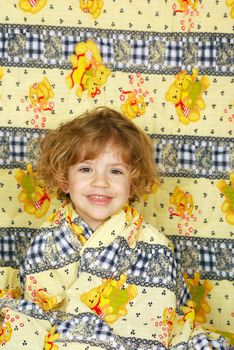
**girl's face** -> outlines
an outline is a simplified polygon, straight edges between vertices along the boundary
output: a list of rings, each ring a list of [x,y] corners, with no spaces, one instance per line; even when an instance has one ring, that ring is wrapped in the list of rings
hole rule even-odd
[[[104,150],[99,156],[94,159],[81,161],[69,167],[68,172],[68,184],[66,190],[70,195],[71,200],[77,212],[84,221],[95,231],[106,219],[114,214],[122,208],[127,202],[130,196],[130,168],[121,158],[118,147],[112,144],[107,144]]]

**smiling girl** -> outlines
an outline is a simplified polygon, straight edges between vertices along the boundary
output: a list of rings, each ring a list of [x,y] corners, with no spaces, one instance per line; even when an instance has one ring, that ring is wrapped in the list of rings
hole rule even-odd
[[[132,205],[134,201],[151,192],[152,186],[158,181],[152,142],[144,132],[115,110],[102,107],[74,119],[47,133],[42,141],[38,169],[39,174],[46,184],[48,189],[66,199],[56,215],[53,223],[45,223],[32,242],[21,270],[22,288],[22,300],[0,299],[0,307],[7,320],[15,320],[15,314],[21,321],[22,327],[15,327],[10,340],[4,345],[7,350],[37,350],[48,349],[88,350],[108,349],[125,350],[202,349],[214,348],[226,349],[224,342],[218,335],[214,341],[212,334],[195,327],[195,322],[190,316],[194,314],[195,307],[194,302],[188,300],[189,315],[177,315],[177,308],[186,302],[189,295],[181,275],[178,271],[170,243],[164,235],[147,223]]]

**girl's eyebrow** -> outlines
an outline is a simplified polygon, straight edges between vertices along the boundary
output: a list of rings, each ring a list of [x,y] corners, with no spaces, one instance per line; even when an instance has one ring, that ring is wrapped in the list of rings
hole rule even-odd
[[[129,165],[123,162],[113,162],[115,163],[111,163],[110,166],[113,167],[121,166],[127,168],[129,167]],[[80,164],[91,164],[96,160],[94,159],[86,159],[88,160],[84,160],[80,162],[78,163]]]
[[[128,168],[128,165],[126,163],[122,162],[119,162],[110,164],[111,166],[116,167],[121,166],[127,168]]]

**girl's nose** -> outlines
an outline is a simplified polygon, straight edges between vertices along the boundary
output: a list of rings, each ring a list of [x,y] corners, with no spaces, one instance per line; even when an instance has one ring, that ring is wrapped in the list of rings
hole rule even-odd
[[[94,176],[92,183],[93,186],[97,187],[101,187],[105,188],[109,186],[108,180],[107,176],[103,173],[95,173]]]

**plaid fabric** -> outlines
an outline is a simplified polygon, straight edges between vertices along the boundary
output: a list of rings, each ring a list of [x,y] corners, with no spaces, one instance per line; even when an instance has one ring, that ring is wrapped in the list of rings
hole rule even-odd
[[[0,56],[1,58],[5,58],[7,57],[7,53],[8,39],[8,33],[6,31],[2,31],[1,33],[0,31]]]
[[[23,129],[11,128],[0,128],[0,146],[2,151],[0,154],[0,166],[6,167],[6,165],[15,164],[15,162],[22,163],[22,168],[25,168],[25,163],[35,161],[35,159],[31,159],[31,156],[29,150],[31,141],[39,138],[43,134],[44,130],[27,129],[21,128]],[[24,135],[19,136],[19,133]]]
[[[137,349],[162,350],[166,348],[160,343],[149,340],[134,338],[126,338],[115,335],[112,330],[103,320],[92,314],[83,314],[77,317],[75,316],[67,320],[62,320],[62,313],[60,316],[60,312],[46,313],[36,304],[27,300],[19,301],[1,298],[0,301],[0,306],[16,309],[26,315],[30,316],[33,314],[36,319],[45,320],[49,321],[51,325],[56,325],[56,332],[60,334],[59,342],[66,342],[68,341],[77,342],[77,347],[79,342],[95,345],[97,346],[111,344],[111,349],[125,350],[130,349]],[[232,346],[223,338],[221,337],[217,340],[211,339],[208,331],[206,334],[202,333],[195,336],[187,342],[189,343],[181,342],[177,345],[169,347],[172,350],[186,350],[191,349],[202,350],[208,350],[212,349],[221,350],[231,350]]]
[[[231,349],[231,346],[229,346],[227,341],[225,341],[224,337],[222,340],[220,336],[220,338],[219,341],[209,339],[209,336],[204,334],[199,334],[199,335],[193,338],[189,341],[189,345],[194,349],[210,350],[211,349],[222,350],[226,350]]]
[[[69,35],[59,28],[48,28],[41,26],[36,32],[32,32],[32,28],[27,26],[12,27],[6,24],[2,25],[3,31],[0,35],[0,58],[7,60],[6,65],[12,62],[33,63],[36,67],[40,62],[47,63],[54,65],[59,63],[62,67],[67,68],[68,64],[69,56],[74,53],[75,44],[88,39],[95,41],[99,48],[105,64],[113,63],[117,69],[123,69],[130,66],[141,65],[142,71],[152,71],[152,66],[149,60],[149,48],[160,36],[160,42],[164,42],[166,45],[165,53],[162,64],[160,64],[160,71],[171,69],[171,73],[178,71],[178,67],[182,67],[182,61],[183,53],[186,48],[180,36],[176,38],[169,33],[160,33],[150,34],[150,40],[148,33],[142,33],[142,39],[135,37],[135,33],[131,33],[122,31],[120,32],[113,30],[108,35],[100,30],[89,32],[81,29],[77,30],[72,29]],[[198,48],[197,63],[198,68],[209,69],[213,68],[216,74],[221,68],[223,74],[233,71],[233,64],[231,63],[220,67],[219,60],[217,56],[217,44],[226,40],[230,40],[228,35],[217,33],[206,40],[201,33],[197,33],[189,39],[191,44]],[[44,54],[45,48],[45,42],[51,33],[61,39],[62,47],[60,57],[48,59]],[[131,46],[131,54],[129,62],[124,65],[120,62],[116,62],[115,58],[114,45],[115,40],[124,40]],[[23,57],[22,54],[11,57],[9,49],[9,41],[13,34],[22,34],[26,39],[26,47]]]
[[[118,260],[118,254],[120,250],[120,244],[117,242],[112,242],[114,243],[110,245],[103,250],[96,258],[96,265],[101,265],[103,269],[108,270],[114,272],[116,272],[116,268]]]
[[[98,38],[97,39],[98,45],[100,48],[100,53],[104,63],[114,63],[114,51],[113,42],[113,38],[109,37],[106,38],[100,37]]]
[[[27,158],[27,138],[14,135],[15,136],[10,137],[9,142],[10,157],[9,158],[10,161],[23,161],[25,158],[25,154]]]
[[[16,258],[17,260],[16,254],[16,250],[15,239],[14,234],[10,233],[7,235],[0,234],[0,261],[16,263]]]
[[[39,59],[43,57],[44,48],[44,44],[43,35],[38,33],[32,33],[28,31],[27,30],[26,36],[27,40],[26,41],[26,58],[29,59],[35,59],[35,60]]]
[[[82,340],[83,335],[78,332],[73,332],[78,328],[79,330],[79,325],[82,325],[82,328],[90,328],[90,324],[92,324],[92,336],[91,338],[97,341],[113,341],[114,337],[113,333],[106,323],[100,319],[93,315],[89,314],[89,315],[85,314],[80,317],[75,317],[70,320],[65,321],[61,321],[57,320],[58,324],[57,331],[60,335],[60,339],[62,340],[63,336],[73,341]]]
[[[181,65],[182,56],[183,52],[183,48],[181,40],[177,41],[171,41],[167,43],[165,54],[165,64],[170,66],[177,67]]]
[[[35,235],[37,231],[36,229],[32,229],[24,228],[23,229],[17,228],[0,228],[0,265],[3,266],[19,267],[19,266],[24,260],[31,241]]]
[[[189,140],[185,138],[176,138],[176,135],[172,141],[170,135],[157,141],[154,148],[155,161],[162,172],[167,166],[167,172],[175,174],[177,172],[185,172],[188,170],[194,170],[197,175],[207,176],[209,177],[218,173],[223,177],[227,177],[227,172],[231,170],[231,153],[234,146],[234,142],[231,138],[228,145],[221,145],[221,141],[216,139],[208,140],[205,138],[194,138],[194,140]],[[17,130],[6,131],[2,127],[0,130],[0,144],[3,144],[4,148],[8,153],[8,157],[4,156],[5,152],[1,153],[3,158],[0,159],[0,165],[9,165],[13,162],[26,162],[30,161],[28,151],[29,144],[32,138],[38,138],[43,132],[36,132],[34,129],[26,131],[24,136],[17,136]],[[164,151],[168,145],[173,146],[173,152],[175,152],[177,162],[173,165],[168,163],[167,157],[164,157]],[[203,149],[210,165],[207,170],[197,161],[197,154]],[[151,135],[154,139],[158,135]]]
[[[154,153],[155,161],[162,173],[168,175],[173,174],[175,177],[177,172],[184,173],[184,176],[188,175],[186,170],[193,170],[195,176],[210,177],[215,176],[225,178],[227,177],[227,172],[232,170],[231,159],[231,153],[234,146],[233,140],[230,140],[228,145],[221,144],[222,142],[216,139],[209,139],[200,137],[196,139],[196,137],[188,139],[185,137],[178,138],[173,135],[173,139],[168,135],[161,138],[155,142]],[[206,163],[210,165],[205,168],[202,161],[203,155],[206,156]],[[173,150],[173,156],[174,162],[172,163],[168,156],[168,152],[172,152]],[[157,138],[157,135],[150,135],[153,139]],[[167,154],[163,154],[166,150]],[[168,151],[168,147],[171,149]]]
[[[209,238],[204,238],[186,237],[186,239],[176,236],[169,236],[174,245],[174,251],[176,260],[180,269],[190,275],[196,271],[200,271],[200,273],[203,278],[214,279],[222,279],[233,280],[234,276],[234,244],[233,240],[224,240],[222,241]]]
[[[224,338],[220,337],[218,341],[209,338],[209,334],[199,334],[190,339],[188,343],[179,343],[178,345],[170,347],[170,350],[209,350],[213,349],[220,350],[232,350],[233,348]]]
[[[191,299],[191,294],[190,296],[189,290],[186,284],[182,275],[180,274],[178,277],[179,281],[178,282],[178,286],[180,286],[180,288],[178,288],[177,295],[177,307],[180,307],[181,305],[185,305],[188,300]]]
[[[214,67],[216,64],[216,40],[212,41],[202,41],[198,43],[198,59],[201,67]]]
[[[213,171],[215,169],[219,171],[221,170],[224,171],[228,171],[229,169],[229,160],[230,162],[229,155],[229,150],[225,147],[218,146],[217,148],[213,149],[212,160],[212,167]]]
[[[134,39],[130,40],[131,50],[131,54],[130,63],[135,64],[141,64],[146,65],[148,61],[148,54],[149,52],[148,45],[147,41],[143,40],[132,40]]]
[[[177,264],[169,249],[160,245],[154,245],[138,242],[136,249],[134,251],[128,247],[128,246],[124,238],[118,238],[107,247],[96,249],[90,248],[86,248],[82,256],[80,268],[80,271],[90,273],[95,275],[97,270],[103,278],[111,278],[115,275],[116,277],[122,273],[126,273],[128,277],[128,283],[135,283],[139,284],[139,280],[142,286],[146,285],[153,286],[163,286],[172,290],[176,290],[178,298],[178,306],[185,303],[189,296],[188,290],[182,276],[178,274]]]
[[[25,264],[28,268],[31,265],[39,263],[42,259],[45,246],[47,239],[47,238],[43,229],[41,229],[41,234],[38,235],[34,240],[31,245],[27,255],[27,260]]]
[[[195,169],[196,167],[195,147],[195,146],[191,144],[180,144],[178,148],[178,159],[179,163],[183,168],[184,169],[191,169],[191,168]]]
[[[70,231],[70,228],[64,219],[63,219],[58,227],[44,228],[39,229],[39,233],[33,241],[28,252],[26,261],[24,267],[26,270],[42,261],[44,256],[45,248],[48,242],[51,241],[55,244],[57,253],[62,257],[66,258],[68,256],[72,256],[78,254],[74,248],[72,243],[69,238],[68,231]],[[84,226],[84,234],[88,239],[90,236],[92,231],[86,223]]]
[[[75,53],[75,47],[78,42],[86,40],[82,35],[78,35],[74,36],[70,35],[64,36],[62,34],[62,58],[61,56],[62,61],[67,60],[68,60],[71,55]]]
[[[152,257],[152,254],[145,254],[147,253],[143,250],[140,250],[138,253],[137,260],[135,264],[131,267],[131,275],[133,275],[135,277],[142,276],[143,278],[147,278],[147,273],[149,261],[152,258],[156,258],[154,257],[156,256]]]
[[[200,250],[199,255],[200,253],[200,259],[203,271],[210,272],[214,269],[215,265],[215,256],[213,247],[207,246],[200,246]]]

